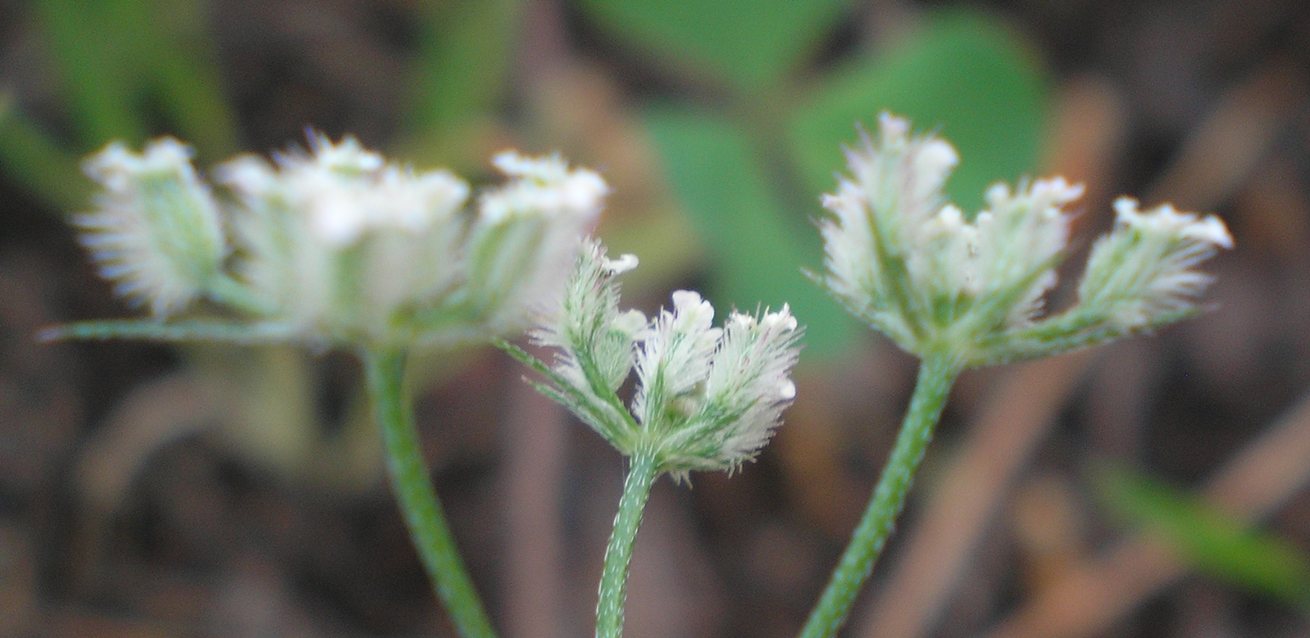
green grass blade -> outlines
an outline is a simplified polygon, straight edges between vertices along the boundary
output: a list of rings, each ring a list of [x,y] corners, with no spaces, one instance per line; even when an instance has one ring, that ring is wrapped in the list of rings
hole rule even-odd
[[[11,179],[22,184],[53,209],[63,212],[72,212],[89,205],[90,182],[79,172],[77,159],[65,151],[55,140],[19,111],[13,100],[9,96],[0,94],[0,169]]]
[[[1168,486],[1149,477],[1123,469],[1102,469],[1097,478],[1101,498],[1118,517],[1156,533],[1176,550],[1181,557],[1203,572],[1249,591],[1271,596],[1310,612],[1310,557],[1285,540],[1269,534],[1259,532],[1213,508],[1193,494]]]

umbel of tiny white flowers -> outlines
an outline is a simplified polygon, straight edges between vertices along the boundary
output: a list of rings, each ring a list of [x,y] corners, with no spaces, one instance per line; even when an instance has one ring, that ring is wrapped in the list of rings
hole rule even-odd
[[[218,167],[215,180],[233,197],[219,201],[197,176],[187,148],[172,138],[153,141],[139,156],[116,142],[86,162],[87,172],[103,185],[96,212],[79,218],[84,237],[102,271],[132,301],[148,304],[157,319],[171,319],[200,296],[234,308],[254,320],[245,334],[251,338],[376,346],[448,345],[513,333],[528,326],[532,310],[563,286],[583,236],[593,227],[608,187],[596,172],[571,168],[558,156],[533,158],[507,151],[492,161],[510,181],[482,193],[468,211],[469,184],[445,170],[419,171],[390,162],[348,137],[338,143],[312,135],[310,152],[290,151],[271,162],[256,156],[241,156]],[[222,330],[196,330],[196,337],[223,336]],[[223,228],[232,228],[232,250]]]
[[[756,316],[733,312],[722,327],[713,327],[714,307],[695,292],[682,290],[672,293],[673,306],[649,320],[637,310],[619,311],[618,275],[637,266],[632,254],[610,261],[598,242],[582,249],[563,298],[533,333],[535,343],[556,349],[552,366],[509,344],[501,346],[549,380],[535,385],[543,394],[561,403],[628,457],[642,452],[655,455],[657,469],[682,481],[691,470],[733,470],[754,457],[779,425],[782,411],[794,401],[795,387],[789,376],[798,356],[801,331],[788,307]],[[631,408],[625,407],[617,392],[635,367],[638,380]]]
[[[999,183],[987,191],[985,209],[969,216],[947,201],[942,188],[959,159],[953,146],[932,135],[912,135],[907,120],[883,113],[876,136],[865,135],[861,146],[846,152],[850,172],[822,202],[832,214],[818,222],[825,244],[825,272],[815,277],[854,314],[917,355],[950,353],[962,366],[983,365],[1052,354],[1163,326],[1196,312],[1195,297],[1205,289],[1210,277],[1192,269],[1220,248],[1231,248],[1232,238],[1219,218],[1175,211],[1169,204],[1141,213],[1135,201],[1122,197],[1116,204],[1117,218],[1114,230],[1095,244],[1074,306],[1059,314],[1042,317],[1043,296],[1056,284],[1056,269],[1065,254],[1070,223],[1065,207],[1081,196],[1083,188],[1059,177],[1022,182],[1014,189]]]

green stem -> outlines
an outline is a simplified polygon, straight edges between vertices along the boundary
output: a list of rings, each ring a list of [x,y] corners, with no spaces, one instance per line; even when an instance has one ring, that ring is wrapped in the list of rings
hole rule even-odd
[[[905,502],[906,496],[940,416],[960,367],[952,358],[930,355],[922,362],[911,403],[887,465],[884,469],[868,507],[864,513],[826,588],[801,633],[802,638],[832,637],[845,621],[855,597],[870,574]]]
[[[422,455],[409,397],[404,385],[405,353],[400,349],[367,350],[364,355],[368,387],[375,414],[384,436],[390,479],[416,548],[440,598],[462,637],[493,637],[495,633],[460,557],[443,511],[431,483]]]
[[[596,634],[597,638],[617,638],[622,635],[627,582],[635,539],[653,483],[658,475],[655,454],[640,451],[632,456],[632,463],[625,480],[622,494],[605,554],[597,607]]]
[[[206,284],[207,294],[211,300],[250,314],[258,316],[267,316],[272,310],[269,304],[260,298],[245,284],[222,272],[215,274]]]

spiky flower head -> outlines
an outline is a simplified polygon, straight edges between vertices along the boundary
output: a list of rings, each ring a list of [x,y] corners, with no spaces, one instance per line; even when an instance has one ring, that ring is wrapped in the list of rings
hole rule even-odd
[[[149,302],[160,316],[203,294],[244,314],[254,332],[230,324],[201,332],[218,336],[259,333],[261,339],[297,340],[326,345],[404,346],[451,344],[509,334],[529,326],[534,308],[564,285],[582,238],[595,223],[608,188],[596,172],[571,167],[559,156],[533,157],[504,152],[493,160],[508,181],[483,193],[471,207],[469,184],[446,170],[419,171],[387,160],[349,137],[337,142],[314,134],[306,151],[295,150],[267,159],[252,155],[237,157],[216,169],[217,181],[233,196],[218,204],[190,166],[185,147],[170,139],[152,143],[141,156],[115,144],[88,162],[88,172],[102,183],[101,211],[82,220],[86,242],[93,247],[106,275],[119,281],[120,291]],[[229,217],[236,251],[232,274],[223,270],[226,253],[220,216]],[[196,333],[172,329],[170,336]]]
[[[1201,217],[1194,213],[1177,211],[1169,203],[1143,213],[1135,199],[1122,197],[1115,201],[1116,221],[1112,232],[1098,240],[1091,253],[1086,274],[1079,287],[1081,304],[1105,309],[1109,321],[1126,331],[1148,328],[1160,317],[1191,314],[1195,307],[1195,300],[1212,280],[1210,275],[1194,270],[1196,265],[1212,256],[1220,248],[1232,248],[1233,241],[1225,226],[1215,216]]]
[[[840,179],[836,192],[822,199],[831,215],[818,222],[825,244],[825,272],[817,278],[855,315],[881,331],[905,349],[919,355],[950,353],[963,365],[978,365],[1053,353],[1165,324],[1184,315],[1209,278],[1189,269],[1232,241],[1222,223],[1212,215],[1202,220],[1191,214],[1136,213],[1135,204],[1119,203],[1119,228],[1094,251],[1079,304],[1059,315],[1043,316],[1043,299],[1057,281],[1056,268],[1064,257],[1069,231],[1068,205],[1082,196],[1083,188],[1060,177],[1021,182],[1015,189],[1000,183],[987,190],[985,209],[969,215],[947,200],[942,189],[959,156],[947,142],[932,135],[912,135],[907,120],[883,113],[876,136],[865,135],[860,147],[846,151],[850,174]],[[1117,271],[1121,267],[1136,269],[1131,276]]]
[[[470,191],[466,183],[445,171],[416,172],[390,163],[349,137],[338,143],[316,136],[310,153],[287,152],[272,163],[252,155],[233,160],[219,168],[219,179],[235,194],[240,205],[235,212],[237,236],[244,253],[237,266],[239,275],[268,306],[270,318],[290,324],[307,337],[329,341],[377,340],[389,337],[400,313],[413,312],[449,293],[460,275],[457,245],[463,223],[460,211]]]
[[[474,215],[463,212],[470,187],[447,170],[417,171],[389,162],[349,137],[337,144],[317,137],[311,154],[287,153],[273,164],[256,157],[242,157],[224,166],[220,175],[242,202],[238,225],[246,254],[240,270],[255,291],[272,303],[274,315],[328,341],[405,343],[420,341],[442,345],[504,334],[526,327],[530,309],[543,292],[559,289],[582,235],[596,220],[605,190],[604,182],[592,171],[572,170],[559,158],[532,159],[509,153],[496,158],[503,171],[506,157],[520,166],[547,165],[555,169],[550,175],[525,177],[518,170],[506,170],[512,181],[481,196]],[[585,191],[574,184],[582,179],[592,187]],[[518,194],[511,203],[505,193]]]
[[[598,243],[591,243],[581,254],[562,300],[544,316],[541,327],[532,334],[536,343],[556,349],[553,364],[548,366],[509,345],[510,352],[542,373],[550,382],[536,387],[568,408],[627,456],[643,451],[655,454],[659,469],[682,479],[692,470],[732,470],[756,455],[780,423],[781,413],[795,398],[795,387],[789,377],[798,357],[800,330],[788,307],[755,315],[732,313],[722,328],[713,326],[714,308],[696,292],[683,290],[672,293],[673,307],[649,319],[636,310],[620,311],[617,276],[636,266],[636,258],[629,254],[611,261]],[[617,392],[635,367],[638,382],[629,410]]]
[[[503,186],[483,193],[478,202],[478,217],[474,222],[468,238],[468,284],[461,299],[482,322],[502,335],[528,327],[530,312],[557,296],[572,269],[584,235],[593,228],[609,187],[598,174],[586,169],[571,169],[560,156],[530,157],[511,151],[497,155],[492,163],[510,179]]]
[[[173,138],[161,138],[150,143],[141,154],[135,153],[117,141],[85,161],[83,170],[103,188],[95,198],[96,210],[75,217],[74,222],[82,231],[81,242],[90,249],[103,277],[115,282],[115,291],[135,304],[146,304],[157,318],[178,312],[200,295],[219,270],[228,251],[217,206],[207,187],[199,179],[191,163],[191,149]]]
[[[678,477],[692,470],[733,469],[756,455],[781,423],[781,412],[795,400],[796,388],[789,375],[797,360],[800,329],[787,304],[775,312],[766,311],[758,316],[731,312],[722,329],[708,328],[705,321],[713,316],[713,308],[693,291],[674,292],[674,312],[663,311],[638,358],[639,386],[634,408],[646,429],[663,433],[666,466]],[[680,382],[674,382],[677,374],[688,375]],[[710,351],[704,347],[712,337],[714,342]]]

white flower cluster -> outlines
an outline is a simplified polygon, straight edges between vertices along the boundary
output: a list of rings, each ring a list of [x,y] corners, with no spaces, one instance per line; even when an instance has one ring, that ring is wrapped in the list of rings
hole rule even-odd
[[[655,453],[661,470],[683,479],[690,470],[732,470],[754,457],[780,423],[781,412],[794,401],[795,387],[789,376],[799,353],[798,341],[802,332],[788,307],[756,316],[733,312],[722,327],[713,327],[714,308],[696,292],[682,290],[672,293],[673,307],[649,319],[636,310],[619,311],[617,275],[637,265],[631,254],[609,261],[599,243],[583,249],[562,301],[533,335],[538,344],[557,348],[554,366],[534,365],[553,382],[539,389],[569,408],[627,456],[643,450]],[[630,411],[616,394],[635,366],[638,380]]]
[[[883,113],[877,135],[864,137],[862,147],[846,152],[851,176],[841,179],[836,192],[822,201],[832,214],[819,223],[825,243],[825,272],[819,279],[848,308],[909,351],[921,355],[935,351],[960,352],[964,363],[976,365],[1050,353],[1169,323],[1194,309],[1192,299],[1202,291],[1209,277],[1190,269],[1220,247],[1232,247],[1231,237],[1219,219],[1177,212],[1167,205],[1142,213],[1131,200],[1119,200],[1117,229],[1097,244],[1080,290],[1080,304],[1060,315],[1042,318],[1043,297],[1056,284],[1056,269],[1065,253],[1070,223],[1065,207],[1082,196],[1083,188],[1058,177],[1022,183],[1015,189],[1000,183],[987,190],[985,208],[971,217],[946,200],[942,188],[959,158],[949,143],[930,135],[913,136],[906,120]]]
[[[563,285],[583,236],[593,227],[608,189],[596,172],[570,168],[560,157],[532,158],[507,151],[494,160],[509,181],[482,194],[468,211],[469,185],[446,170],[418,171],[391,162],[349,137],[338,143],[314,135],[309,152],[290,151],[271,162],[256,156],[240,156],[215,169],[216,181],[235,197],[231,206],[219,206],[191,166],[188,149],[170,138],[153,143],[139,156],[116,144],[87,161],[87,171],[104,185],[99,211],[84,218],[85,239],[121,290],[150,303],[159,317],[177,312],[197,297],[207,296],[220,303],[231,302],[233,289],[240,290],[241,309],[255,313],[258,319],[283,325],[307,340],[334,343],[439,344],[511,333],[528,325],[532,309]],[[228,250],[223,225],[233,228],[235,278],[220,272]]]

